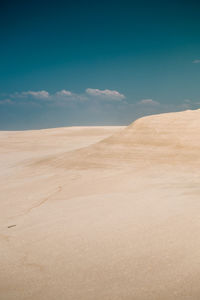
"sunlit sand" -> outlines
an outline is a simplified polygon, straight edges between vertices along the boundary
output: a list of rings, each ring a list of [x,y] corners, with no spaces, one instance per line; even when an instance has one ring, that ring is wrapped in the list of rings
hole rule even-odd
[[[156,300],[183,299],[200,300],[200,110],[196,110],[143,117],[127,127],[73,127],[21,132],[0,131],[0,300],[57,300]]]

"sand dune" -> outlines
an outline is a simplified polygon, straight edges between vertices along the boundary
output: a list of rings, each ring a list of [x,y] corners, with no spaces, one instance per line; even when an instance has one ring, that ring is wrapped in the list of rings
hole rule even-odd
[[[0,242],[1,246],[0,257],[0,300],[44,300],[48,299],[79,300],[137,300],[200,299],[199,277],[200,273],[200,220],[199,216],[200,206],[200,154],[200,110],[150,116],[139,119],[127,127],[77,127],[19,132],[0,132]]]

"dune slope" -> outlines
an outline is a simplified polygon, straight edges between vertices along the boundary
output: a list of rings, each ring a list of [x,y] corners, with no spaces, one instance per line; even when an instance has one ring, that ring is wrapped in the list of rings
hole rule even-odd
[[[200,220],[199,216],[200,204],[200,171],[199,167],[200,157],[200,110],[150,116],[139,119],[127,127],[92,127],[62,128],[39,131],[15,132],[0,132],[0,162],[1,166],[0,177],[0,240],[1,244],[0,261],[0,293],[3,300],[51,299],[90,300],[137,300],[200,299],[199,281],[200,271]]]

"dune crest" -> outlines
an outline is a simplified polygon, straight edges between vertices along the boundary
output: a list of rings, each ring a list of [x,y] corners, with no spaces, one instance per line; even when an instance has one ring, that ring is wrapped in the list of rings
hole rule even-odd
[[[42,163],[64,168],[109,168],[115,166],[119,167],[127,163],[135,166],[143,164],[183,164],[196,164],[199,160],[200,143],[199,139],[200,125],[200,110],[189,111],[156,115],[144,117],[137,120],[125,128],[120,130],[112,135],[99,142],[77,150],[70,153],[63,153],[60,155],[54,155],[46,159],[36,162],[37,166]]]
[[[144,117],[137,120],[127,127],[120,133],[113,136],[117,139],[116,140],[122,143],[129,143],[133,145],[137,144],[146,145],[158,146],[191,147],[200,147],[200,143],[198,139],[200,127],[200,109],[196,110],[189,110],[181,112],[169,113]],[[113,141],[116,139],[111,137],[107,139]]]

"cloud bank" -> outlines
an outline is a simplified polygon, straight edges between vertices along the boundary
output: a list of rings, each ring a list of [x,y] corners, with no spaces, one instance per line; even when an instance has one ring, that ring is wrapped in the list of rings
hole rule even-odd
[[[33,90],[18,92],[13,93],[15,94],[7,95],[13,99],[15,98],[24,100],[29,99],[44,100],[48,100],[50,104],[51,103],[58,103],[58,104],[66,102],[74,102],[94,101],[92,100],[99,101],[105,100],[114,101],[122,101],[125,99],[125,95],[115,90],[111,90],[107,89],[103,90],[90,88],[87,88],[82,94],[72,93],[74,92],[64,89],[63,89],[54,93],[49,93],[49,92],[45,90],[33,91]]]
[[[64,89],[55,93],[57,94],[55,95],[60,96],[65,96],[63,97],[67,96],[65,97],[73,96],[73,93],[70,91]]]
[[[38,99],[42,98],[40,99],[44,98],[48,98],[50,95],[47,91],[43,90],[39,91],[27,91],[20,93],[18,93],[19,98],[21,95],[22,97],[31,96],[35,98],[40,98]]]
[[[193,60],[192,63],[197,64],[199,64],[200,63],[200,59],[195,59],[197,60]]]
[[[160,103],[152,99],[143,99],[139,101],[138,104],[140,105],[144,105],[155,106],[160,105]]]
[[[87,88],[86,91],[86,93],[92,96],[99,97],[101,97],[114,100],[118,100],[118,101],[126,98],[125,97],[125,96],[117,91],[115,90],[111,90],[107,89],[103,90],[90,88]]]

